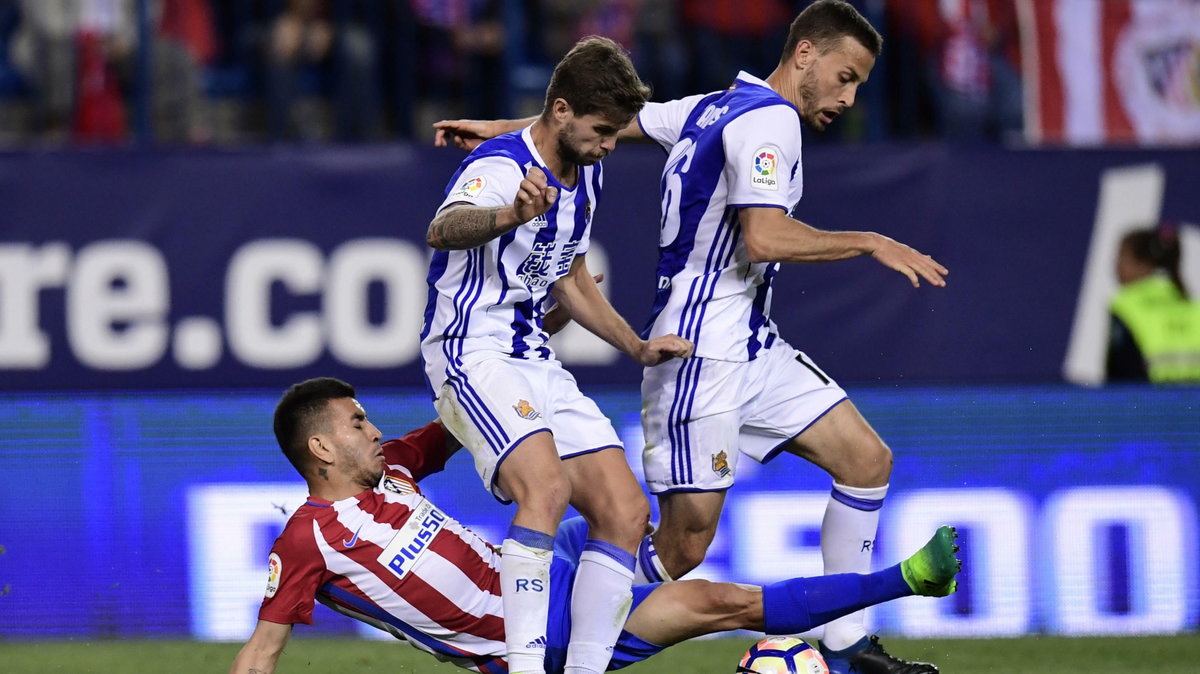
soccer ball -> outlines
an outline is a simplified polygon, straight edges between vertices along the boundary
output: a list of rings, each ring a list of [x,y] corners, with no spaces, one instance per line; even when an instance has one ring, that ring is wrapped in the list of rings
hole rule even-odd
[[[823,658],[816,649],[800,638],[787,636],[766,638],[751,647],[742,658],[736,671],[740,674],[828,674],[829,670]]]

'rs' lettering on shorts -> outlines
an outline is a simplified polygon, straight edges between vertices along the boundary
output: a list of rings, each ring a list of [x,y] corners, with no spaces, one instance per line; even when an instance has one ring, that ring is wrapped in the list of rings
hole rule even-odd
[[[624,449],[612,425],[593,401],[581,393],[574,378],[558,361],[514,359],[502,354],[477,354],[467,356],[440,388],[435,407],[447,428],[473,455],[476,469],[487,489],[501,502],[511,502],[497,483],[497,473],[505,458],[521,441],[538,432],[550,430],[560,457],[564,459],[611,447]]]
[[[753,361],[737,362],[699,358],[677,359],[644,370],[642,387],[645,446],[643,460],[646,484],[654,494],[678,491],[720,491],[734,484],[739,453],[763,463],[773,458],[788,440],[800,434],[848,396],[842,388],[802,353],[780,340]]]

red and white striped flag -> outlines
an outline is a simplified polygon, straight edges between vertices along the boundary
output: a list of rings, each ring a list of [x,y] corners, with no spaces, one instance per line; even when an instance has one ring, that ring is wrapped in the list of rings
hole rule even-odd
[[[1027,138],[1033,143],[1077,145],[1118,144],[1200,144],[1200,0],[1020,0],[1019,13],[1021,23]]]

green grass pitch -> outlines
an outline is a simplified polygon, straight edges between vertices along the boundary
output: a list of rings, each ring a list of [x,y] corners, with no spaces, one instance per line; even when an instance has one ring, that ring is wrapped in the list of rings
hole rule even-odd
[[[1082,638],[1039,637],[980,640],[885,640],[890,650],[897,655],[936,662],[944,674],[1190,674],[1200,670],[1200,634],[1169,637]],[[13,642],[0,640],[0,670],[7,674],[126,674],[167,671],[176,674],[227,672],[240,644],[175,641],[79,641]],[[279,663],[278,672],[346,674],[371,673],[401,674],[430,672],[436,674],[466,671],[437,661],[403,644],[360,640],[305,639],[301,636],[293,639]],[[695,641],[672,648],[646,662],[623,670],[632,674],[731,674],[743,652],[755,639],[748,637]]]

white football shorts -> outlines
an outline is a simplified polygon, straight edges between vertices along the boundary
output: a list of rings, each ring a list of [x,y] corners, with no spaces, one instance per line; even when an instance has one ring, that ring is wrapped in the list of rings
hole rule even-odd
[[[508,503],[512,500],[500,489],[496,479],[499,466],[518,443],[537,432],[550,430],[560,457],[565,459],[612,447],[623,449],[623,445],[610,422],[592,400],[580,393],[575,378],[556,361],[515,359],[502,354],[476,354],[464,357],[464,363],[441,387],[434,405],[447,428],[473,455],[476,469],[487,489],[501,502]]]
[[[642,386],[645,445],[643,460],[646,484],[654,494],[678,491],[719,491],[733,486],[739,453],[764,463],[774,457],[788,440],[800,434],[848,396],[845,391],[805,355],[779,339],[763,354],[748,363],[697,358],[672,360],[659,366],[645,368]]]

